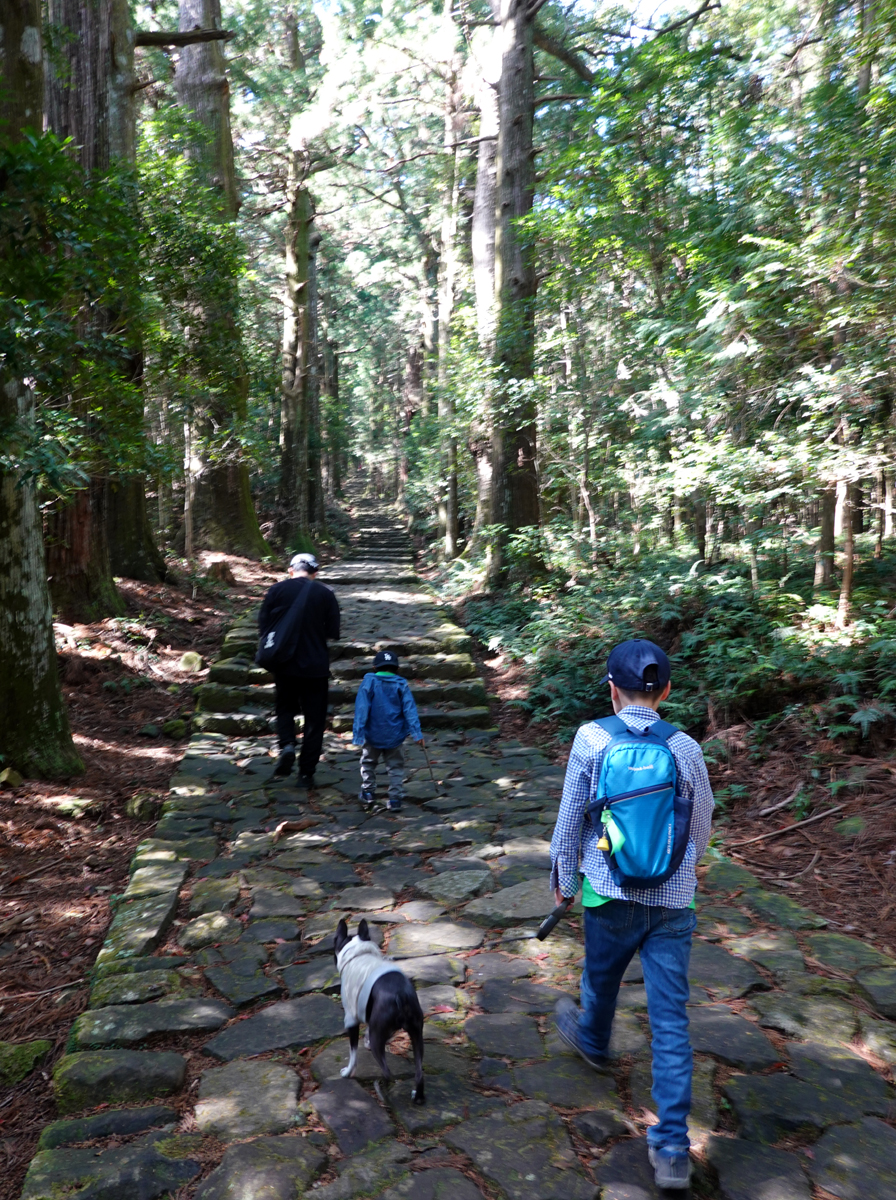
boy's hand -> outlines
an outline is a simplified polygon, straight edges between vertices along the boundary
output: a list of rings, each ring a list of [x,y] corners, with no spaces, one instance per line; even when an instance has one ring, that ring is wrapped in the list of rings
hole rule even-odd
[[[556,887],[554,891],[555,902],[557,906],[561,905],[566,898],[563,894],[559,887]]]
[[[421,737],[422,738],[418,739],[417,744],[422,747],[424,746],[424,739]]]

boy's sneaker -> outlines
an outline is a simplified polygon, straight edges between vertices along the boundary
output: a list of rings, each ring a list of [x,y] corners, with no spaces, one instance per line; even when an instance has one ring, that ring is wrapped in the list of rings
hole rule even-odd
[[[359,793],[358,797],[359,801],[364,807],[368,807],[374,803],[375,795],[373,791],[362,789]]]
[[[401,800],[396,798],[394,799],[390,798],[387,805],[387,810],[391,812],[397,812],[402,810],[402,804]]]
[[[581,1047],[578,1036],[578,1025],[580,1010],[573,1000],[569,997],[562,997],[556,1004],[554,1010],[555,1023],[558,1035],[563,1043],[581,1057],[590,1067],[599,1072],[606,1073],[608,1069],[608,1060],[603,1058],[597,1058],[590,1054]]]
[[[654,1169],[656,1186],[661,1189],[684,1190],[690,1186],[691,1174],[691,1163],[687,1150],[677,1150],[648,1146],[648,1156],[650,1164]]]
[[[289,745],[281,749],[279,756],[274,766],[273,773],[276,776],[286,776],[290,774],[295,761],[295,749],[293,745]]]

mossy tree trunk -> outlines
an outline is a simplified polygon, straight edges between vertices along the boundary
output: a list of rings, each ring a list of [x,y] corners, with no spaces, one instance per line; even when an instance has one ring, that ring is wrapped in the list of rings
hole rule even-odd
[[[73,743],[58,676],[40,518],[32,482],[16,470],[0,467],[0,762],[25,774],[58,779],[84,771]],[[0,0],[0,72],[5,86],[0,95],[0,136],[14,143],[26,129],[41,130],[43,91],[40,0]],[[22,427],[32,420],[34,398],[23,380],[29,373],[26,363],[0,368],[0,439],[14,460]]]
[[[290,155],[288,178],[285,235],[285,257],[280,436],[281,454],[278,505],[280,512],[278,533],[290,551],[313,549],[310,534],[309,473],[309,377],[311,352],[310,341],[310,243],[313,215],[311,199],[304,182],[304,155],[294,150]]]

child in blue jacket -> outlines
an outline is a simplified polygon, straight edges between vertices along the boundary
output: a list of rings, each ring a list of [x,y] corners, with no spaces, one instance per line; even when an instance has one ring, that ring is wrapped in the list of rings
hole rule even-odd
[[[388,806],[389,811],[400,811],[404,795],[404,758],[401,745],[408,736],[423,746],[423,737],[416,706],[407,681],[397,673],[399,668],[398,656],[389,651],[380,651],[374,658],[374,671],[365,674],[356,698],[352,742],[363,747],[360,762],[362,785],[358,798],[366,807],[375,801],[376,767],[381,755],[385,761],[389,775]]]

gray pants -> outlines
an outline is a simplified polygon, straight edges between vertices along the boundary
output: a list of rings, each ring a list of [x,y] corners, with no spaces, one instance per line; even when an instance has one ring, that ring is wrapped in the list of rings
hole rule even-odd
[[[404,798],[404,782],[405,774],[402,744],[389,749],[379,748],[365,742],[362,750],[360,764],[362,787],[365,791],[375,793],[376,783],[376,767],[381,757],[386,764],[389,779],[388,792],[389,800],[400,800]]]

